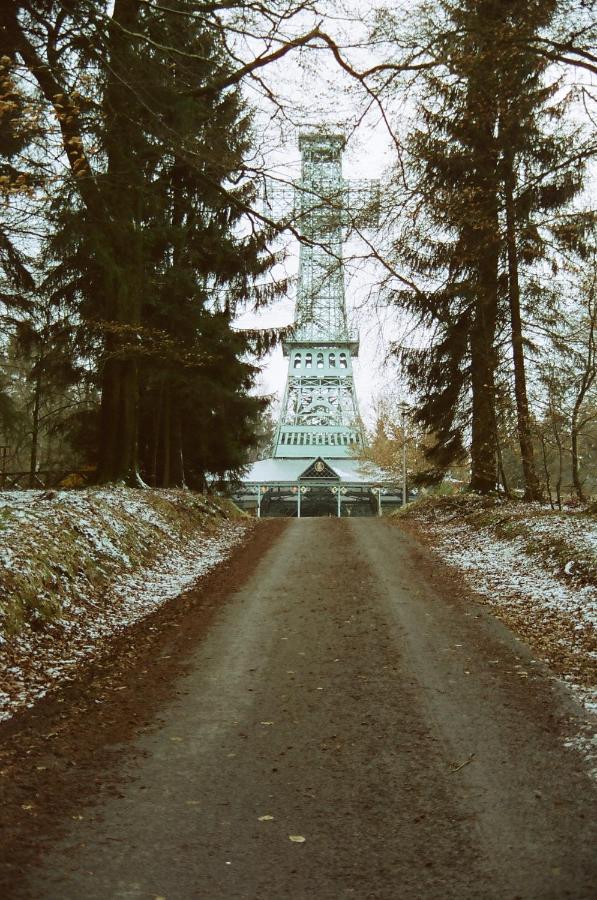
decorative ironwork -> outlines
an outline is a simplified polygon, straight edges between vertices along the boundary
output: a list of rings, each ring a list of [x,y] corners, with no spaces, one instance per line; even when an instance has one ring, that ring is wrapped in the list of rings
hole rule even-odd
[[[278,213],[285,199],[290,216],[303,238],[300,249],[298,294],[294,327],[283,348],[289,359],[289,370],[282,412],[276,435],[274,457],[309,456],[311,447],[325,447],[325,455],[333,458],[351,456],[355,448],[363,446],[363,432],[352,374],[352,358],[358,354],[358,337],[349,327],[346,311],[342,249],[348,228],[356,222],[369,223],[375,218],[379,204],[379,188],[376,182],[346,182],[342,175],[342,154],[346,139],[341,135],[316,132],[301,135],[299,143],[302,156],[301,179],[289,188],[270,185],[265,195],[270,214]]]
[[[313,479],[317,480],[332,479],[338,482],[338,475],[323,459],[318,458],[304,471],[300,477],[301,481]]]

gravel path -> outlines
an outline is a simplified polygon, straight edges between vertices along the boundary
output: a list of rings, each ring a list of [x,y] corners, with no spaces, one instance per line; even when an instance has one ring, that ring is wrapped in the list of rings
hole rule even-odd
[[[192,650],[171,691],[120,763],[119,786],[72,816],[61,838],[50,842],[40,864],[28,867],[13,885],[13,895],[56,900],[146,900],[298,900],[468,898],[587,898],[595,896],[595,792],[578,755],[563,746],[577,713],[572,701],[520,643],[399,529],[376,519],[301,519],[277,533],[252,573],[236,585]]]

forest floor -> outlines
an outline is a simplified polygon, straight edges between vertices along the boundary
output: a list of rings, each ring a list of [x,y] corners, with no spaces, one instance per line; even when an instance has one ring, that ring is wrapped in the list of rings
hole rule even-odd
[[[77,678],[79,669],[90,660],[104,655],[115,635],[126,634],[130,626],[181,593],[228,556],[255,524],[231,503],[186,491],[166,490],[138,490],[116,487],[108,489],[0,492],[0,722],[20,709],[31,706],[53,688]]]

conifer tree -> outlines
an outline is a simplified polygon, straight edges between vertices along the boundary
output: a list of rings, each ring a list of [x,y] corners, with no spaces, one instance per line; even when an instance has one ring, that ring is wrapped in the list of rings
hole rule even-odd
[[[542,219],[556,219],[583,187],[583,163],[590,149],[555,121],[564,119],[565,105],[556,98],[559,84],[545,78],[550,59],[537,52],[537,44],[552,24],[558,5],[554,2],[511,0],[468,0],[437,5],[427,29],[433,36],[435,59],[424,79],[425,88],[417,112],[422,121],[409,143],[415,180],[413,208],[424,209],[405,244],[398,248],[399,257],[426,288],[422,290],[402,289],[395,297],[433,331],[432,345],[424,351],[401,351],[405,368],[422,401],[416,416],[436,435],[436,444],[428,451],[434,479],[464,451],[464,438],[470,427],[471,487],[484,493],[494,487],[499,453],[497,434],[495,374],[500,361],[496,347],[498,332],[509,328],[518,430],[526,499],[537,499],[541,493],[535,466],[526,380],[523,322],[525,304],[523,270],[545,258],[548,234]]]
[[[504,249],[517,423],[526,498],[530,500],[540,499],[541,491],[535,464],[528,396],[523,324],[524,302],[524,269],[535,265],[552,252],[553,228],[542,226],[542,219],[557,223],[558,216],[582,190],[584,169],[588,148],[565,122],[566,100],[558,100],[557,95],[561,87],[559,78],[550,79],[547,72],[549,61],[533,52],[531,47],[538,34],[553,22],[559,4],[542,0],[523,3],[517,0],[503,4],[504,23],[496,51],[496,65],[499,75],[499,118],[498,133]],[[572,220],[568,217],[568,229]]]
[[[406,371],[420,399],[415,416],[436,437],[427,454],[432,466],[427,475],[437,481],[449,465],[463,456],[466,430],[471,432],[471,489],[486,493],[496,485],[494,375],[496,364],[495,340],[499,302],[498,150],[495,136],[498,116],[496,73],[492,63],[499,10],[491,0],[468,0],[449,7],[451,29],[447,29],[442,54],[442,71],[431,70],[426,79],[426,95],[418,110],[423,123],[411,137],[410,146],[417,183],[417,197],[422,196],[426,220],[414,242],[398,249],[403,259],[432,287],[422,291],[401,290],[394,298],[410,310],[435,333],[430,348],[402,353]]]
[[[52,206],[52,233],[45,250],[63,294],[70,298],[89,352],[96,357],[101,397],[99,479],[138,480],[138,449],[151,443],[138,417],[140,395],[148,406],[159,395],[163,410],[159,428],[162,459],[157,470],[147,466],[157,484],[182,483],[181,424],[187,413],[179,401],[191,381],[231,401],[221,412],[243,420],[247,428],[260,403],[247,397],[254,370],[238,359],[248,349],[248,341],[233,332],[231,322],[239,299],[247,297],[251,283],[268,269],[270,257],[265,250],[267,234],[254,231],[242,238],[239,225],[253,198],[243,176],[242,160],[251,142],[250,126],[220,28],[209,27],[219,18],[199,15],[195,4],[179,0],[166,7],[129,0],[79,7],[48,0],[41,12],[33,4],[13,5],[7,15],[17,50],[56,117],[70,172]],[[241,456],[231,447],[227,460],[238,467]],[[92,80],[86,92],[71,89],[85,78]],[[217,436],[214,431],[207,456],[216,457]],[[213,361],[227,358],[230,365],[217,367]],[[239,432],[239,441],[250,442],[249,435]],[[69,73],[79,65],[82,77]]]
[[[148,146],[147,163],[152,197],[145,226],[147,234],[147,282],[153,286],[144,296],[143,323],[166,337],[173,352],[145,356],[141,368],[143,406],[146,411],[140,427],[140,444],[143,449],[144,470],[153,484],[185,483],[185,463],[199,484],[208,470],[219,474],[242,465],[242,445],[250,442],[247,427],[262,405],[248,394],[256,369],[240,360],[249,347],[245,337],[232,329],[232,316],[251,291],[252,282],[269,269],[270,257],[266,250],[267,233],[241,238],[237,226],[255,196],[249,183],[234,184],[243,171],[243,161],[251,146],[251,121],[238,89],[194,97],[196,84],[205,83],[221,65],[223,49],[218,36],[197,27],[187,28],[181,36],[179,26],[171,17],[155,14],[149,31],[158,47],[171,47],[177,39],[178,57],[154,50],[151,70],[155,78],[147,88],[167,128],[159,144],[168,144],[168,131],[177,134],[177,144],[167,153],[154,154]],[[196,435],[192,445],[184,436],[190,429]]]

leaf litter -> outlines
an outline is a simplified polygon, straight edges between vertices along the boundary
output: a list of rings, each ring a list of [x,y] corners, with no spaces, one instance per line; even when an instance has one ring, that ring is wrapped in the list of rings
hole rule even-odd
[[[27,491],[0,492],[0,721],[33,704],[58,685],[74,680],[81,666],[101,654],[108,641],[189,588],[229,556],[252,525],[251,519],[237,517],[229,504],[186,491],[115,488],[57,492]]]

